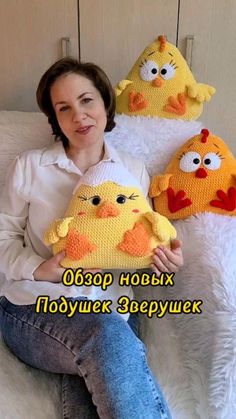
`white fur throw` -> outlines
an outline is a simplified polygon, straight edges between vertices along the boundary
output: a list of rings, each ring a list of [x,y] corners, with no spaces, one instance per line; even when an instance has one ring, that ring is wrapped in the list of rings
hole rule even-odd
[[[236,260],[235,256],[236,244],[236,218],[207,213],[183,221],[179,220],[175,223],[179,236],[183,242],[185,265],[180,273],[175,276],[175,286],[171,288],[136,288],[137,297],[141,299],[203,299],[203,313],[199,315],[166,315],[162,319],[142,317],[142,335],[147,346],[150,364],[160,383],[171,408],[173,419],[234,419],[236,410],[236,397],[234,389],[236,382],[236,364],[235,360],[236,336]],[[37,419],[46,418],[55,419],[60,417],[60,384],[58,376],[38,371],[26,366],[11,355],[3,343],[0,343],[0,352],[1,418],[12,419],[21,419],[28,418]],[[127,151],[145,161],[151,174],[162,172],[172,154],[191,136],[200,132],[203,125],[199,122],[188,122],[140,117],[129,117],[121,115],[116,118],[118,124],[112,132],[106,134],[107,139],[116,147]],[[8,112],[1,111],[0,116],[0,182],[2,182],[8,164],[20,151],[40,147],[52,140],[45,116],[38,113]]]
[[[131,117],[124,115],[117,115],[116,120],[116,126],[111,132],[106,134],[106,139],[113,145],[144,161],[151,175],[155,173],[161,173],[167,164],[171,156],[187,139],[201,131],[203,125],[198,121],[186,121],[166,119],[146,117],[141,116],[137,117]]]
[[[179,237],[183,242],[183,249],[185,264],[180,273],[175,276],[175,286],[171,288],[144,288],[136,290],[138,299],[173,300],[203,300],[202,314],[167,315],[160,319],[154,317],[150,320],[144,314],[142,318],[142,336],[148,348],[150,364],[160,383],[171,408],[173,419],[233,419],[236,414],[236,396],[235,392],[236,376],[236,246],[236,217],[205,213],[175,222]],[[189,122],[139,117],[130,117],[122,115],[117,117],[117,126],[107,137],[116,146],[124,149],[144,160],[151,174],[162,172],[171,156],[188,138],[201,131],[202,125],[198,122]]]

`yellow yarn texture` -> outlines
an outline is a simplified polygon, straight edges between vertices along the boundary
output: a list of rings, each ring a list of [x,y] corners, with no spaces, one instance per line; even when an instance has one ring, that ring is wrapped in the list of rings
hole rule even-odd
[[[79,185],[76,189],[66,212],[63,218],[55,220],[45,233],[45,244],[53,246],[53,253],[55,254],[65,249],[66,256],[61,263],[64,268],[101,268],[105,269],[138,268],[146,268],[150,266],[153,251],[160,243],[169,246],[170,240],[176,237],[176,231],[169,221],[159,214],[154,212],[145,198],[140,187],[132,186],[132,178],[127,170],[124,175],[125,184],[121,185],[112,180],[107,180],[104,176],[100,177],[101,166],[93,168],[91,179],[95,179],[95,184],[84,184],[82,178]],[[116,163],[105,163],[112,165],[115,171],[126,170],[123,166],[117,167]],[[127,186],[129,177],[131,177],[131,186]],[[100,176],[99,185],[96,181]]]
[[[146,48],[137,60],[129,73],[125,79],[120,81],[116,87],[117,104],[116,109],[118,114],[124,114],[132,116],[140,115],[176,119],[193,120],[198,118],[202,112],[203,108],[203,103],[210,100],[215,91],[213,87],[206,84],[197,83],[186,61],[178,49],[172,44],[166,41],[165,36],[159,36],[157,40],[148,46]]]

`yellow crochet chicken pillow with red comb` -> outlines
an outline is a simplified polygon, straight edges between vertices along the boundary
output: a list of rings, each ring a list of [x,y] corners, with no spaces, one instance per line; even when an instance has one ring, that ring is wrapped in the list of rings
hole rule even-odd
[[[63,218],[55,220],[45,233],[45,244],[53,246],[53,254],[64,250],[66,255],[60,264],[66,268],[101,268],[106,269],[135,268],[146,268],[150,266],[153,250],[161,243],[168,246],[171,239],[176,238],[176,231],[169,221],[164,217],[153,211],[142,193],[141,187],[135,178],[120,164],[106,161],[102,161],[98,165],[91,167],[79,181],[67,210]]]
[[[187,217],[200,212],[213,212],[213,213],[236,216],[236,161],[232,153],[222,139],[210,133],[207,129],[203,129],[200,134],[189,139],[176,153],[167,167],[164,174],[155,176],[152,179],[149,194],[154,199],[154,209],[170,219],[179,219]]]
[[[202,112],[204,101],[209,101],[216,90],[209,85],[197,83],[187,63],[178,49],[172,44],[167,41],[165,36],[159,36],[157,40],[148,46],[143,52],[137,60],[128,75],[126,79],[120,81],[116,87],[117,104],[116,109],[117,113],[132,116],[140,115],[174,119],[193,120],[198,118]]]

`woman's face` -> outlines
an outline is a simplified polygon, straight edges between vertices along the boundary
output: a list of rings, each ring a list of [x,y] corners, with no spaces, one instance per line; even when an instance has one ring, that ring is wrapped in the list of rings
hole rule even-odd
[[[69,148],[74,148],[83,149],[99,143],[103,144],[104,132],[107,122],[107,118],[104,103],[99,91],[98,91],[90,80],[80,75],[73,73],[69,73],[57,79],[53,85],[52,85],[50,93],[52,104],[56,114],[57,120],[62,131],[69,141]]]

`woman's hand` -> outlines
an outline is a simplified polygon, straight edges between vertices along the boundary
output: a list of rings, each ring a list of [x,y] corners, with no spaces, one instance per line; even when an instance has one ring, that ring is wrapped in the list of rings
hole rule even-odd
[[[181,246],[181,241],[175,239],[171,241],[171,245],[170,249],[164,246],[159,246],[154,250],[153,261],[151,268],[156,274],[158,276],[163,272],[174,273],[178,272],[179,268],[183,267],[183,256]]]
[[[65,257],[65,253],[66,252],[62,251],[41,264],[37,267],[33,274],[35,280],[38,281],[46,281],[50,282],[57,283],[62,281],[62,276],[65,270],[65,268],[61,267],[60,263]]]
[[[36,269],[33,274],[35,280],[38,281],[46,281],[55,283],[62,282],[62,277],[64,272],[66,268],[61,267],[60,263],[65,257],[65,253],[66,252],[62,251],[41,264]],[[87,269],[83,270],[83,273],[90,272],[94,274],[98,272],[102,272],[102,270],[98,268],[94,268],[96,269]]]

